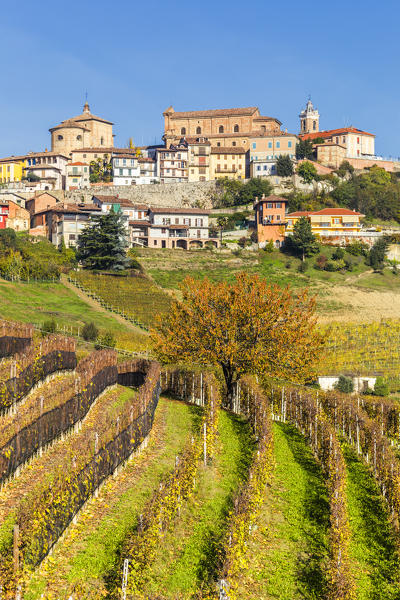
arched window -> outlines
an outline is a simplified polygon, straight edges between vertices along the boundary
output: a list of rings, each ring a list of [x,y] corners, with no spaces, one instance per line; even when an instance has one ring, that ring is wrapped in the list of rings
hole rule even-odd
[[[239,132],[239,126],[237,123],[234,127],[234,131],[235,133]]]
[[[186,129],[187,128],[183,127],[181,129],[181,135],[186,135]]]
[[[316,128],[316,121],[313,121],[313,129],[315,132]]]
[[[78,141],[81,141],[82,140],[82,136],[80,135],[78,135],[77,138]]]
[[[100,145],[104,145],[104,138],[102,137],[101,136]]]
[[[264,135],[266,132],[266,127],[267,126],[263,125],[261,127],[261,131]]]
[[[219,126],[219,133],[224,133],[224,128],[221,124],[221,126]]]
[[[196,130],[196,134],[201,134],[201,127],[197,127]]]
[[[236,141],[233,141],[232,144],[232,146],[236,146]]]
[[[63,140],[63,136],[62,135],[58,135],[57,139],[60,141]]]
[[[221,142],[217,142],[217,147],[220,147],[221,144],[219,143]]]

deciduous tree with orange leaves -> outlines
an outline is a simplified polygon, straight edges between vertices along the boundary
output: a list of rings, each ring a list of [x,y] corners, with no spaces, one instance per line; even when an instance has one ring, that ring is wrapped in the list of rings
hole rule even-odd
[[[183,301],[175,301],[169,314],[152,333],[156,353],[162,361],[171,363],[175,362],[217,366],[221,368],[225,379],[228,399],[232,398],[234,384],[242,373],[251,373],[299,382],[311,381],[315,376],[315,364],[323,339],[316,330],[315,299],[310,297],[306,291],[295,294],[288,288],[283,289],[258,277],[241,273],[237,275],[235,283],[212,283],[208,279],[198,280],[188,277],[181,286]]]

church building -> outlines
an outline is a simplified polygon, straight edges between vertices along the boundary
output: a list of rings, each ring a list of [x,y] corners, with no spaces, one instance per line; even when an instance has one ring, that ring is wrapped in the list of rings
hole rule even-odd
[[[99,147],[110,148],[114,146],[113,123],[107,120],[92,114],[88,103],[86,102],[83,108],[83,113],[77,116],[63,121],[57,126],[50,128],[51,138],[51,151],[71,158],[71,154],[72,150],[77,150],[81,148],[90,148]]]

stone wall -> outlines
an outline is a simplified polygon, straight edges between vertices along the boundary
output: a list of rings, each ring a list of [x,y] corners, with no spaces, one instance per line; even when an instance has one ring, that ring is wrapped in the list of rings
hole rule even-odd
[[[74,190],[64,192],[64,201],[71,203],[89,202],[94,194],[100,197],[103,195],[117,195],[121,198],[128,199],[137,204],[143,204],[151,206],[170,207],[187,207],[212,208],[212,197],[216,189],[216,184],[214,180],[207,182],[200,182],[157,184],[126,186],[99,186],[85,190]]]

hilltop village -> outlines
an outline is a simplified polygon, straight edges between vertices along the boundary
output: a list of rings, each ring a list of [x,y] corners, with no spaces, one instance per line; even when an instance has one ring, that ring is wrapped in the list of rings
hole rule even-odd
[[[400,172],[400,163],[375,155],[375,134],[351,126],[326,130],[320,130],[320,115],[310,98],[299,116],[299,133],[289,133],[278,118],[262,115],[257,107],[192,111],[177,111],[171,106],[165,110],[162,144],[136,147],[131,140],[126,148],[114,147],[113,124],[110,120],[94,115],[86,101],[80,115],[69,118],[50,128],[51,140],[50,150],[0,158],[0,227],[29,232],[32,236],[45,236],[58,247],[62,240],[68,248],[75,246],[82,229],[94,215],[117,209],[123,213],[129,245],[162,248],[184,248],[220,247],[222,240],[213,211],[218,212],[214,198],[219,191],[259,180],[246,202],[254,212],[252,217],[246,219],[247,234],[260,248],[271,242],[279,248],[293,231],[297,221],[303,217],[309,221],[314,234],[332,244],[344,244],[359,238],[371,246],[380,232],[363,227],[363,212],[347,206],[318,207],[314,210],[292,210],[286,193],[296,188],[307,192],[329,191],[336,174],[344,176],[378,167],[389,173]]]

